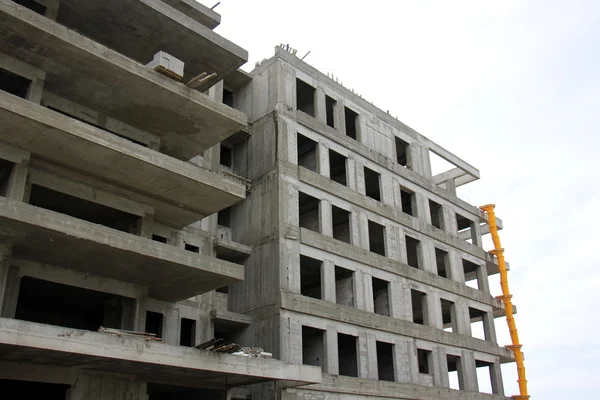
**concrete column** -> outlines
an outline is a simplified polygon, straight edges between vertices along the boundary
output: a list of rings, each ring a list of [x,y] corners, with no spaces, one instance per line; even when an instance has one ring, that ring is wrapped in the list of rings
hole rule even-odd
[[[0,248],[0,316],[7,318],[14,318],[16,313],[16,309],[20,285],[19,268],[14,266],[9,265],[7,258],[11,253],[11,247],[7,245],[2,245]]]
[[[398,231],[397,227],[391,224],[385,224],[385,253],[388,258],[395,260],[399,260],[399,254],[397,236],[398,238]]]
[[[418,361],[416,353],[416,348],[413,341],[396,340],[394,347],[394,351],[395,379],[397,383],[418,383],[419,378],[418,375]]]
[[[366,378],[371,379],[378,380],[379,378],[378,368],[377,353],[377,344],[375,335],[371,334],[366,334],[366,361],[367,359],[366,368]],[[360,342],[360,336],[359,339]]]
[[[434,386],[439,387],[448,388],[450,387],[449,378],[448,366],[446,353],[444,347],[435,347],[432,352],[432,362],[433,378]]]
[[[415,192],[416,215],[417,218],[429,224],[432,224],[430,208],[429,203],[429,199],[424,195],[419,192]]]
[[[483,316],[483,322],[482,320],[484,331],[485,339],[493,343],[497,343],[497,337],[495,327],[495,322],[493,312],[486,312]]]
[[[421,148],[420,144],[416,142],[412,142],[407,149],[407,153],[409,161],[410,169],[414,171],[414,172],[418,174],[423,175],[423,162]]]
[[[365,294],[364,281],[363,274],[361,270],[356,270],[354,274],[354,304],[356,309],[364,310],[365,304]]]
[[[357,191],[356,174],[356,164],[354,160],[350,158],[347,158],[346,168],[347,174],[347,185],[349,189]]]
[[[168,307],[163,318],[163,339],[165,343],[173,345],[179,345],[180,325],[179,310],[175,308]]]
[[[368,360],[369,346],[367,337],[367,333],[363,331],[364,332],[359,332],[357,340],[357,351],[358,373],[358,377],[368,379],[369,377],[369,358]]]
[[[432,176],[431,162],[430,159],[429,149],[425,147],[421,147],[422,172],[422,175],[426,177],[427,178],[431,178]]]
[[[326,104],[325,93],[323,88],[317,86],[315,96],[315,118],[319,121],[325,124],[327,123],[326,114]]]
[[[405,231],[401,227],[397,227],[397,241],[396,239],[397,244],[398,258],[401,263],[406,264],[408,263],[408,259],[407,255]]]
[[[373,313],[374,311],[374,302],[372,284],[372,275],[365,273],[363,273],[363,278],[364,298],[363,302],[365,311]]]
[[[411,310],[411,305],[410,301],[411,297],[411,293],[407,283],[403,280],[397,280],[390,283],[391,288],[389,296],[390,296],[390,316],[399,319],[412,321]]]
[[[457,230],[458,230],[456,218],[456,214],[453,208],[446,205],[442,205],[442,213],[443,225],[444,231],[454,236],[458,236]]]
[[[318,158],[317,163],[318,163],[317,168],[319,174],[328,178],[330,177],[329,147],[324,143],[318,142],[317,153]]]
[[[198,323],[196,331],[196,344],[202,343],[211,339],[214,337],[214,324],[209,315],[203,315],[198,319]]]
[[[332,207],[330,201],[326,200],[321,200],[319,203],[319,218],[320,230],[321,234],[326,236],[333,237]]]
[[[457,298],[454,306],[456,319],[456,333],[472,336],[471,325],[470,316],[469,311],[468,304],[461,299],[462,298]]]
[[[484,263],[477,268],[477,278],[478,286],[479,290],[489,294],[490,290],[487,269],[485,263]]]
[[[472,241],[475,246],[482,247],[482,240],[481,227],[479,223],[479,221],[475,221],[472,226]]]
[[[499,360],[493,363],[489,368],[490,370],[490,375],[492,390],[493,394],[504,396],[505,395],[501,370],[501,365]]]
[[[328,325],[325,334],[325,360],[324,371],[330,374],[335,375],[339,375],[339,364],[338,345],[337,328],[333,325]]]
[[[152,235],[154,220],[154,215],[147,214],[141,219],[139,233],[140,231],[140,236],[149,239],[151,239]]]
[[[302,326],[299,322],[287,317],[281,317],[281,360],[285,362],[296,364],[302,364]]]
[[[336,303],[336,293],[335,270],[335,265],[333,261],[329,260],[324,260],[322,264],[321,276],[322,294],[322,299],[332,303]]]
[[[334,126],[335,124],[337,130],[345,135],[346,130],[344,104],[343,99],[339,98],[338,98],[336,102],[336,106],[334,110]]]
[[[146,316],[148,300],[148,289],[146,288],[145,292],[135,299],[135,317],[134,330],[140,332],[145,332],[146,324]]]
[[[462,258],[458,252],[453,249],[449,249],[448,254],[448,260],[450,269],[451,279],[456,282],[464,284],[465,282],[465,278]]]
[[[446,189],[449,194],[453,196],[456,196],[456,186],[455,181],[454,179],[450,179],[446,181]]]
[[[366,195],[366,191],[364,173],[364,165],[360,162],[355,160],[356,185],[356,191],[362,195]]]
[[[280,280],[281,288],[294,293],[301,293],[301,281],[300,260],[298,240],[286,240],[286,243],[282,243],[287,247],[285,254],[287,258],[282,266],[282,270]],[[282,264],[284,261],[282,256],[282,258]],[[295,250],[293,252],[289,250]]]
[[[439,295],[435,292],[431,292],[426,294],[426,306],[424,312],[425,316],[424,320],[425,324],[431,327],[439,329],[443,329],[443,321],[441,305],[440,299]]]
[[[435,274],[437,274],[437,265],[435,252],[435,248],[433,243],[428,237],[422,236],[421,240],[420,249],[421,256],[420,259],[420,266],[422,270]]]
[[[463,350],[461,353],[461,358],[459,376],[459,380],[461,375],[464,386],[461,386],[462,390],[479,392],[477,376],[476,363],[474,355],[474,352],[470,351]]]
[[[358,224],[360,243],[360,247],[364,249],[369,250],[369,239],[368,218],[365,212],[358,212],[359,224]]]
[[[391,176],[386,173],[383,173],[380,180],[381,184],[381,199],[383,204],[393,207],[395,206],[394,187],[394,181]]]
[[[351,244],[358,247],[362,247],[361,242],[361,227],[360,216],[358,212],[350,212],[350,230],[351,236],[350,240]]]
[[[29,160],[24,160],[20,163],[14,165],[8,184],[7,197],[11,199],[19,201],[29,200],[25,198],[26,196],[27,178],[29,170]]]

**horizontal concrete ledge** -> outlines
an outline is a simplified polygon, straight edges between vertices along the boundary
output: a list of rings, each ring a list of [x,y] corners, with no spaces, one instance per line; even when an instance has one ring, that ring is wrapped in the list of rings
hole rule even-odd
[[[281,291],[281,307],[290,311],[316,316],[342,322],[406,336],[451,346],[470,349],[500,357],[502,363],[514,362],[514,357],[512,352],[494,343],[464,335],[460,335],[398,319],[377,314],[312,298],[289,292]]]
[[[46,72],[44,89],[73,101],[79,102],[135,127],[162,137],[161,146],[166,153],[178,158],[188,160],[244,128],[248,123],[246,115],[212,99],[198,91],[164,76],[139,63],[84,36],[9,0],[0,0],[0,51],[23,62],[30,64]],[[176,11],[158,0],[154,0],[160,5]],[[132,41],[132,45],[139,46],[144,41]],[[104,6],[106,2],[93,2]],[[120,35],[118,41],[125,41]],[[132,0],[126,3],[139,3]],[[137,21],[144,18],[133,18]],[[64,5],[61,1],[61,11]]]
[[[246,245],[221,238],[214,238],[213,241],[213,245],[217,255],[221,259],[233,262],[242,262],[246,258],[250,256],[252,249],[251,247]]]
[[[175,302],[243,280],[245,274],[243,266],[220,260],[85,221],[62,214],[0,197],[0,239],[13,244],[12,255],[17,258],[40,262],[148,287],[150,297],[160,300]]]
[[[411,267],[396,260],[373,253],[369,251],[304,228],[300,228],[300,240],[302,244],[329,252],[348,259],[354,260],[373,267],[393,273],[424,284],[430,286],[489,305],[496,310],[502,309],[504,304],[487,293],[425,271]]]
[[[213,309],[210,313],[211,320],[220,324],[224,326],[239,327],[249,326],[253,320],[249,315],[241,314],[225,310]]]
[[[211,9],[194,0],[161,0],[165,3],[168,4],[174,8],[210,29],[216,28],[221,22],[221,16]]]
[[[413,400],[438,400],[442,398],[450,400],[508,400],[511,398],[505,396],[482,393],[460,391],[446,388],[421,386],[417,385],[373,380],[334,375],[323,374],[322,383],[295,389],[289,389],[289,392],[295,392],[303,394],[319,392],[332,392],[342,396],[346,395],[363,396],[378,398],[383,398]]]
[[[7,93],[0,91],[0,140],[4,141],[69,168],[81,171],[145,195],[184,209],[191,213],[188,224],[236,203],[244,199],[246,194],[245,185],[237,181],[144,147],[105,131]],[[157,215],[159,219],[168,220],[170,215]]]
[[[169,345],[164,343],[147,341],[142,338],[132,338],[4,318],[0,318],[0,360],[6,361],[50,364],[66,367],[73,367],[132,375],[136,375],[138,379],[153,382],[166,382],[173,385],[196,387],[219,388],[238,386],[273,380],[299,385],[321,382],[321,370],[317,367],[289,364],[273,359],[242,357],[185,347]]]

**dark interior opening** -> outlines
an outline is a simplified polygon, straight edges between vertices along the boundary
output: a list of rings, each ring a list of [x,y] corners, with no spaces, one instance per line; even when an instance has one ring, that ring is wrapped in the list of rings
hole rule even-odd
[[[335,128],[334,124],[334,112],[336,105],[336,100],[326,95],[325,100],[326,98],[326,121],[327,125],[333,128]]]
[[[300,265],[301,293],[302,295],[318,299],[322,299],[322,283],[321,279],[322,275],[322,262],[318,260],[302,255],[300,255]]]
[[[465,284],[468,286],[478,290],[480,289],[479,285],[478,276],[478,270],[480,266],[474,263],[467,260],[463,259],[463,268],[465,279]]]
[[[424,374],[431,374],[431,364],[432,352],[427,350],[421,349],[417,349],[417,353],[419,373]]]
[[[217,224],[222,226],[225,227],[231,228],[231,207],[222,210],[218,212],[217,223]]]
[[[219,322],[215,322],[214,327],[214,338],[221,339],[229,342],[238,343],[248,343],[247,340],[243,340],[242,337],[246,331],[246,327],[242,327],[225,323]]]
[[[439,229],[443,229],[443,210],[441,205],[435,201],[429,200],[429,206],[430,210],[431,222],[433,226]]]
[[[138,141],[127,136],[122,135],[116,132],[105,127],[91,122],[87,120],[85,120],[65,111],[59,109],[52,106],[46,106],[46,108],[64,115],[81,122],[99,129],[110,133],[116,136],[129,141],[144,147],[148,147],[148,144]]]
[[[380,174],[364,166],[364,172],[365,190],[367,196],[381,202],[381,200]]]
[[[391,382],[395,381],[394,366],[394,356],[393,358],[394,344],[377,341],[376,344],[377,357],[378,373],[378,377],[380,381],[389,381]]]
[[[223,91],[223,104],[233,108],[234,106],[234,93],[224,88]]]
[[[357,134],[358,130],[359,118],[358,114],[352,110],[344,106],[345,121],[346,129],[346,135],[352,139],[357,140]]]
[[[406,236],[405,239],[407,255],[407,259],[408,265],[414,268],[420,268],[420,262],[419,257],[420,241],[409,236]]]
[[[168,243],[168,241],[166,237],[156,234],[152,234],[151,240],[166,244]]]
[[[374,253],[384,256],[386,255],[385,248],[385,227],[375,222],[369,220],[368,223],[369,245],[369,250]]]
[[[339,266],[335,266],[336,294],[336,302],[337,304],[351,307],[355,307],[354,296],[354,273],[353,271]]]
[[[215,291],[219,293],[228,294],[229,294],[229,286],[222,286],[224,287],[217,288]]]
[[[426,294],[422,292],[417,290],[411,289],[411,299],[413,318],[413,322],[422,325],[426,325],[426,318],[427,316],[425,311],[427,306],[426,305]]]
[[[322,330],[306,326],[302,326],[302,364],[316,366],[324,367],[324,331]]]
[[[227,399],[226,389],[205,389],[186,387],[152,383],[148,383],[147,388],[148,400],[186,400],[209,399]]]
[[[350,218],[350,212],[336,206],[332,205],[332,214],[333,236],[336,239],[347,243],[351,243]]]
[[[300,227],[312,230],[316,232],[320,232],[319,206],[320,200],[313,197],[304,193],[300,192],[299,195],[299,217]]]
[[[298,165],[308,169],[314,172],[317,172],[318,168],[317,142],[299,133],[297,135],[297,149]]]
[[[401,201],[402,211],[406,214],[411,216],[415,216],[414,212],[415,208],[414,204],[415,200],[415,193],[407,189],[401,187],[400,191],[401,193]]]
[[[34,184],[31,189],[30,204],[39,207],[64,214],[90,222],[128,233],[134,234],[138,234],[141,218],[135,215],[109,207],[92,202]]]
[[[151,311],[146,311],[146,317],[145,332],[155,334],[158,338],[162,338],[163,334],[163,322],[164,318],[162,313],[155,312]]]
[[[451,274],[450,273],[449,263],[448,256],[448,252],[442,250],[435,247],[436,262],[437,268],[437,274],[442,277],[450,279]]]
[[[358,377],[357,337],[340,333],[338,333],[338,348],[339,374],[343,376]]]
[[[11,175],[15,164],[9,161],[0,158],[0,196],[7,196],[8,192]]]
[[[4,69],[0,68],[0,90],[7,92],[11,94],[22,98],[26,98],[28,93],[29,88],[32,82],[29,80],[19,75],[13,73]]]
[[[473,243],[474,231],[474,222],[471,220],[459,214],[456,214],[457,230],[459,234],[465,232],[469,232],[469,238],[466,239],[467,242]]]
[[[389,287],[389,282],[387,281],[372,277],[372,286],[374,302],[374,312],[381,315],[390,316],[390,310]]]
[[[347,157],[344,156],[332,150],[329,150],[330,179],[347,187],[347,169],[346,165]]]
[[[47,11],[47,7],[33,0],[13,0],[14,2],[23,6],[41,15],[45,15],[46,11]]]
[[[196,321],[191,319],[185,318],[180,318],[180,340],[179,342],[181,346],[192,347],[195,345],[196,327]]]
[[[455,306],[454,302],[444,299],[440,299],[441,304],[443,327],[446,332],[456,332],[456,323]]]
[[[310,85],[299,79],[296,79],[297,99],[297,109],[311,116],[315,117],[315,99],[316,89]]]
[[[397,163],[401,165],[406,167],[408,164],[408,150],[409,144],[403,140],[397,137],[395,137],[396,153],[397,159]]]
[[[200,248],[197,246],[187,243],[186,242],[184,246],[185,250],[196,253],[200,253]]]
[[[232,168],[233,164],[233,153],[232,148],[228,146],[221,143],[220,148],[220,164],[226,167],[231,168]]]
[[[123,319],[129,315],[126,310],[132,308],[135,300],[116,295],[81,288],[37,279],[30,277],[23,277],[20,285],[15,318],[28,321],[91,331],[97,331],[101,326],[120,329],[124,326]]]
[[[447,366],[450,379],[450,388],[457,390],[464,390],[464,382],[461,369],[461,358],[457,356],[451,355],[446,355],[447,361]],[[456,386],[454,385],[459,384]]]
[[[7,399],[11,398],[28,400],[31,399],[58,400],[66,400],[67,392],[71,385],[45,383],[43,382],[36,382],[4,379],[0,379],[0,386]]]

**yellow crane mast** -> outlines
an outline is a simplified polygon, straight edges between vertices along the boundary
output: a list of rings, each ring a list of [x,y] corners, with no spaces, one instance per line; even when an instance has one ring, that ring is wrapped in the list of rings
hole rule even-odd
[[[507,322],[512,342],[512,345],[505,346],[514,353],[518,374],[519,395],[511,396],[516,400],[525,400],[531,397],[528,395],[526,373],[524,363],[524,359],[514,318],[513,311],[512,296],[509,289],[507,271],[504,255],[504,250],[501,245],[494,211],[495,205],[490,204],[479,207],[487,213],[489,228],[493,241],[495,249],[489,252],[497,257],[500,274],[500,280],[502,292],[502,296],[497,296],[498,299],[502,300],[504,304]]]

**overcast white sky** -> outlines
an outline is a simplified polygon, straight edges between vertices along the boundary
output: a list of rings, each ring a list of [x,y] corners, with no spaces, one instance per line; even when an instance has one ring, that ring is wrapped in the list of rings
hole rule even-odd
[[[459,196],[475,205],[493,202],[506,226],[500,235],[512,268],[508,276],[518,309],[517,322],[525,353],[530,391],[534,399],[597,398],[600,387],[600,312],[600,271],[596,256],[600,241],[597,218],[600,206],[600,174],[598,126],[600,102],[600,1],[518,1],[353,1],[223,0],[216,9],[222,16],[222,25],[215,30],[250,52],[250,60],[244,69],[251,70],[257,60],[272,57],[275,44],[286,43],[297,49],[300,56],[311,50],[305,61],[323,71],[333,73],[364,97],[481,170],[481,180],[459,189]],[[518,394],[514,363],[503,367],[506,394]],[[498,319],[496,325],[502,345],[510,343],[505,321]],[[501,293],[496,279],[491,281],[494,294]],[[210,7],[217,1],[200,1]]]

